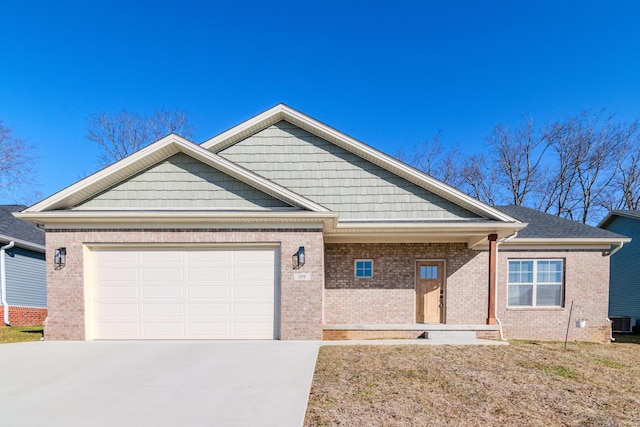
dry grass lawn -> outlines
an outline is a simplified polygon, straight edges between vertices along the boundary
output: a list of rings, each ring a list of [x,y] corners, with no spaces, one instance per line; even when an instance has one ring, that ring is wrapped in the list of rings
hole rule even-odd
[[[510,346],[483,347],[425,346],[328,346],[320,348],[304,426],[598,426],[640,426],[640,343],[619,343],[609,345],[570,343],[565,351],[562,343],[512,342]]]

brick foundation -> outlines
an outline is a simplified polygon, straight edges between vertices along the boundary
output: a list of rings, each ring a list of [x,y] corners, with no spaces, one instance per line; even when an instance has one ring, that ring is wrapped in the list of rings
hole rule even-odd
[[[23,307],[17,306],[9,306],[9,319],[12,326],[31,326],[44,324],[48,311],[46,308]],[[0,306],[0,318],[4,320],[4,306]],[[4,322],[0,320],[0,326],[5,326]]]

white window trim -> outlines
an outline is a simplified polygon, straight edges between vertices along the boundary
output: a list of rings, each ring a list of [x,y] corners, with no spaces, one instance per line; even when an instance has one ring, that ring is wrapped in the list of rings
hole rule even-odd
[[[509,258],[507,261],[507,288],[506,292],[508,309],[558,309],[564,308],[565,286],[565,259],[561,258]],[[538,283],[537,279],[538,265],[538,261],[557,261],[561,262],[561,280],[560,284],[561,288],[560,299],[560,305],[544,306],[540,305],[536,305],[537,291],[537,287],[540,285],[550,284],[557,285],[557,283],[550,283],[546,282]],[[511,283],[509,279],[510,273],[509,265],[511,261],[533,261],[533,282],[529,283]],[[532,295],[532,305],[509,305],[509,286],[517,286],[520,285],[527,286],[531,284],[533,288]]]
[[[373,259],[355,259],[354,262],[354,277],[357,279],[368,279],[373,278],[374,272],[374,263]],[[357,263],[359,262],[370,262],[371,264],[371,275],[369,276],[358,276],[357,273]]]

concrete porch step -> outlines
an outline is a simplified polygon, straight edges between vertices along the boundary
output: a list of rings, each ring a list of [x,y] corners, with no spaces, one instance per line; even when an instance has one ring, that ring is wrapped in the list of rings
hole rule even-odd
[[[425,338],[430,340],[451,341],[463,341],[476,340],[477,336],[475,331],[429,331],[425,332]]]

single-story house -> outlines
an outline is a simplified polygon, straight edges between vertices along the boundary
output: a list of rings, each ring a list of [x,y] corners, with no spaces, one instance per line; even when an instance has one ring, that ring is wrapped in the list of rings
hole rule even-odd
[[[478,336],[556,340],[564,339],[572,300],[582,307],[587,327],[572,332],[573,339],[607,342],[610,330],[607,315],[609,259],[605,254],[625,238],[603,230],[565,238],[563,233],[527,237],[525,230],[533,212],[493,208],[286,105],[278,105],[199,145],[172,134],[22,211],[18,216],[47,228],[49,320],[45,332],[47,339],[300,339],[309,340],[390,336],[418,336],[434,330],[475,331]]]
[[[0,205],[0,312],[2,319],[0,326],[14,326],[37,325],[42,324],[47,316],[46,279],[45,252],[45,232],[37,227],[32,223],[15,217],[13,213],[26,209],[25,205]]]
[[[632,241],[624,245],[624,248],[611,257],[609,300],[609,316],[613,321],[613,331],[632,332],[636,324],[640,324],[640,212],[635,210],[613,210],[598,224],[600,228],[631,237]]]

